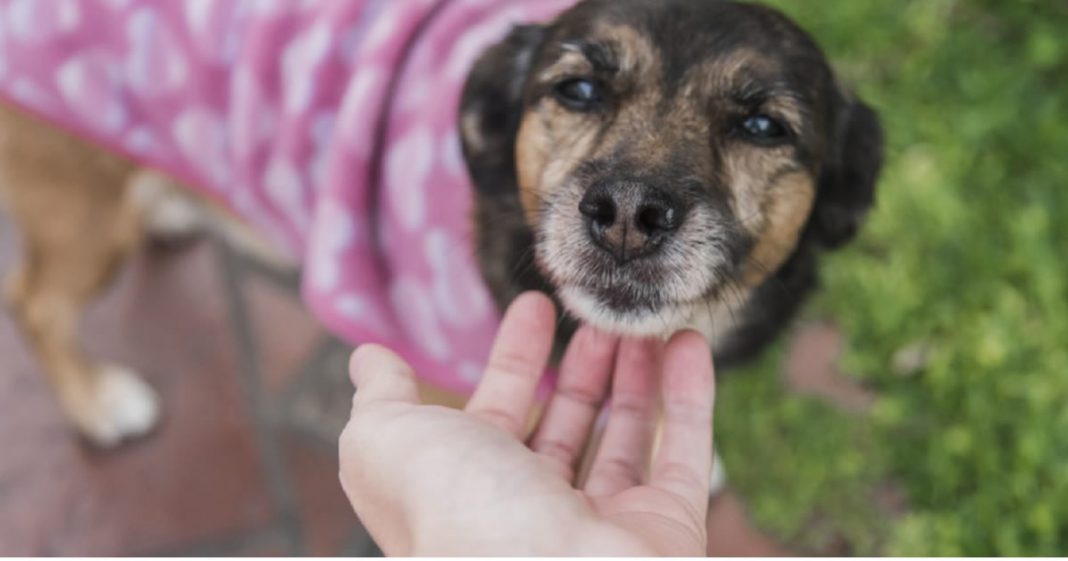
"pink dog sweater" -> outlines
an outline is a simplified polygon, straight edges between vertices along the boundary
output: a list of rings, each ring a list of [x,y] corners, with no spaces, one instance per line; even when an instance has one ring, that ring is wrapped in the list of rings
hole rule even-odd
[[[469,391],[480,375],[500,318],[481,279],[472,250],[472,190],[460,150],[457,111],[463,81],[478,55],[517,24],[548,20],[575,0],[0,0],[0,97],[150,167],[157,168],[218,199],[304,265],[303,298],[325,326],[352,343],[379,342],[398,350],[429,381],[454,391]]]

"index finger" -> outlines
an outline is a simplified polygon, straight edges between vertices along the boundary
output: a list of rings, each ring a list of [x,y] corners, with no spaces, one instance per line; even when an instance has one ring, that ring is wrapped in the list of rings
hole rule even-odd
[[[697,512],[704,512],[707,507],[712,461],[712,421],[714,394],[714,379],[710,348],[704,337],[694,331],[684,331],[673,336],[666,348],[663,364],[662,379],[663,409],[664,423],[661,443],[654,458],[649,482],[651,486],[671,491],[691,503]]]
[[[555,308],[551,300],[541,293],[529,292],[519,296],[507,310],[492,349],[486,370],[480,383],[464,410],[521,438],[527,430],[527,423],[533,404],[537,387],[546,366],[551,352],[555,327]]]

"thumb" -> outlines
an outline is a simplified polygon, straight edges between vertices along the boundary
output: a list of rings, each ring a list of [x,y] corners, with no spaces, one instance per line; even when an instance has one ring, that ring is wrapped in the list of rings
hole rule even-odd
[[[392,553],[409,551],[411,540],[405,517],[406,500],[398,500],[398,496],[405,496],[405,487],[396,484],[399,457],[403,457],[406,443],[383,430],[381,419],[369,418],[390,408],[374,408],[373,404],[401,404],[416,405],[419,401],[416,381],[411,367],[399,356],[383,346],[366,344],[357,348],[350,357],[349,368],[350,378],[356,387],[351,417],[340,437],[339,444],[339,477],[342,488],[364,526],[383,550]],[[362,411],[366,417],[359,420],[357,414]]]
[[[357,348],[350,357],[349,368],[350,378],[357,389],[353,404],[391,401],[415,404],[419,403],[418,389],[412,369],[401,357],[383,346],[371,344],[365,344]]]

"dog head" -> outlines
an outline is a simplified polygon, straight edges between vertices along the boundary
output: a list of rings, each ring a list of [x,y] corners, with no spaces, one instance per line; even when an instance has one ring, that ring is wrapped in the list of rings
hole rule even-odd
[[[803,31],[773,9],[731,2],[680,0],[586,0],[546,26],[519,27],[482,57],[469,77],[461,109],[461,131],[469,167],[481,198],[510,198],[532,235],[535,266],[573,316],[612,331],[638,335],[662,334],[693,324],[731,294],[748,294],[768,279],[805,243],[836,247],[852,237],[871,203],[882,152],[881,128],[873,111],[840,87],[819,48]]]

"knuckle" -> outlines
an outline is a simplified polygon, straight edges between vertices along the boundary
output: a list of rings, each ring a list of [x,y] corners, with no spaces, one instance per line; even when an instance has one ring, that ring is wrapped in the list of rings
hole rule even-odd
[[[528,359],[522,355],[512,352],[505,352],[494,355],[490,360],[487,369],[487,374],[510,377],[521,378],[526,378],[538,373],[539,368]]]
[[[562,385],[557,389],[557,395],[562,398],[588,408],[599,408],[603,401],[601,393],[591,388],[579,385],[568,384]]]
[[[479,409],[473,412],[484,420],[514,434],[519,434],[524,428],[521,420],[503,410],[493,407]]]
[[[578,456],[578,451],[577,447],[570,443],[557,439],[536,439],[533,444],[533,448],[540,453],[557,458],[569,465]]]
[[[668,461],[659,467],[658,472],[658,478],[662,481],[680,485],[689,488],[698,488],[705,484],[705,478],[701,477],[691,466],[675,461]]]
[[[642,479],[642,472],[636,464],[619,457],[610,457],[603,460],[598,467],[601,476],[609,476],[628,483],[639,483]]]
[[[618,395],[613,398],[611,405],[613,415],[625,416],[640,419],[647,417],[651,414],[652,407],[648,400],[636,395]]]
[[[710,408],[704,404],[691,400],[675,399],[667,402],[664,410],[665,420],[670,424],[678,424],[683,426],[704,428],[706,426],[710,427],[712,420],[712,412]]]

